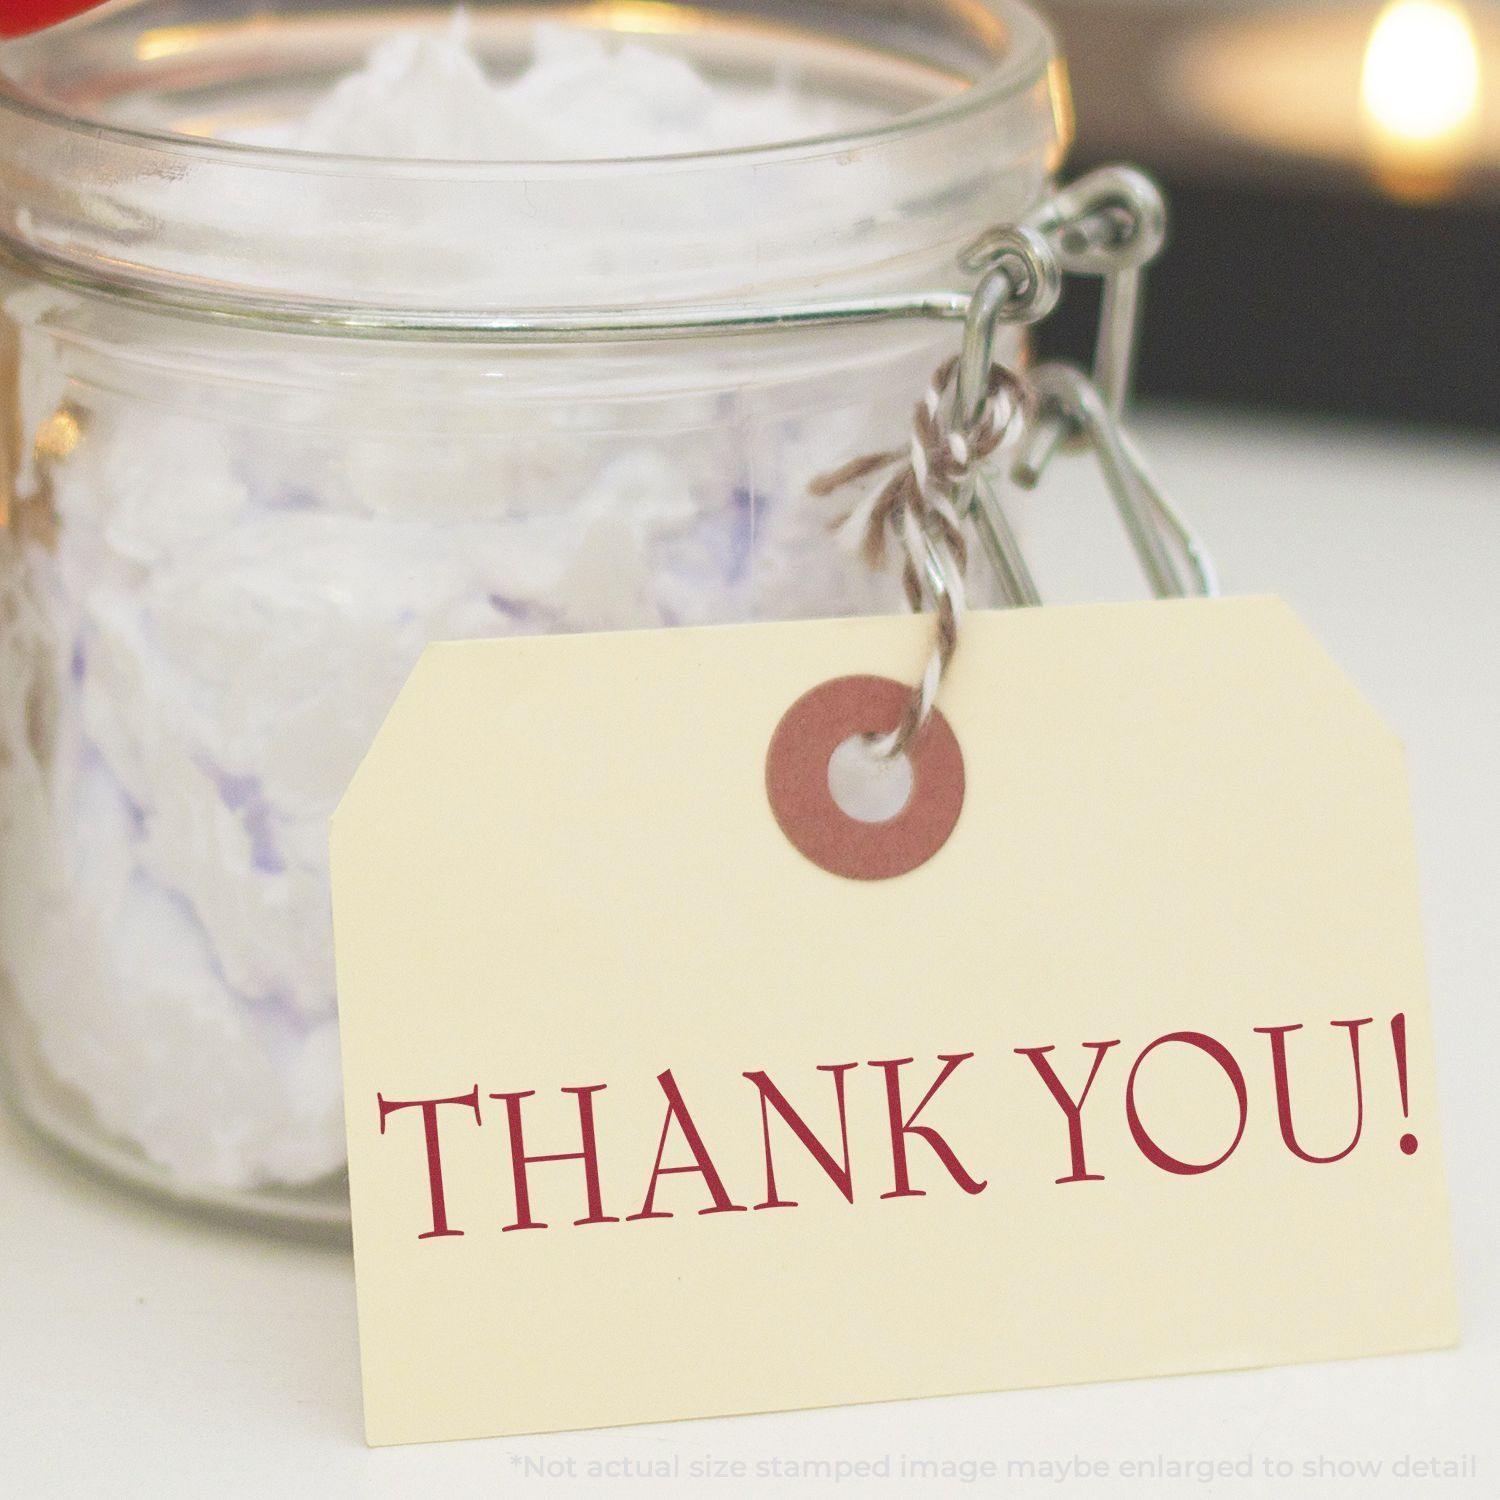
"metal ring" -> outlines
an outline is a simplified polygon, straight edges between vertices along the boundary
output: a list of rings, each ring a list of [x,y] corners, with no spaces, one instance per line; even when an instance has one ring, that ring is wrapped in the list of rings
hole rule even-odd
[[[1031,324],[1049,315],[1061,295],[1062,275],[1058,259],[1044,235],[1031,227],[1017,226],[996,233],[988,242],[989,266],[969,301],[954,402],[961,426],[974,422],[986,397],[996,331],[1001,324]]]
[[[1143,267],[1159,254],[1167,237],[1167,213],[1164,198],[1152,179],[1132,167],[1117,165],[1092,171],[1055,193],[1029,223],[1054,239],[1065,270],[1077,274],[1105,275]],[[1124,230],[1095,240],[1086,234],[1086,226],[1107,217],[1112,210],[1123,211]]]

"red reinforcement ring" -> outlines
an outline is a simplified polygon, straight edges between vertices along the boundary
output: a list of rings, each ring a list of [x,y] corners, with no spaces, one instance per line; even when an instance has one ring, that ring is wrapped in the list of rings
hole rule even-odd
[[[860,880],[883,880],[905,874],[927,862],[945,845],[964,805],[965,775],[962,751],[948,721],[937,710],[907,753],[913,772],[912,791],[903,809],[885,822],[871,823],[852,818],[839,807],[828,784],[829,761],[836,748],[853,735],[884,735],[897,724],[910,699],[910,686],[872,675],[831,679],[799,698],[783,717],[771,739],[766,762],[766,786],[771,808],[785,836],[808,860],[834,875]]]
[[[0,36],[15,37],[38,31],[95,7],[103,0],[0,0]]]

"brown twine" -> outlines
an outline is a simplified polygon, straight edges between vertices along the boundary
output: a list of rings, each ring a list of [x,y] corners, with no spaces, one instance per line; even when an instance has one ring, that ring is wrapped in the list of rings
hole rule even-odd
[[[937,368],[926,396],[914,406],[911,443],[906,448],[868,453],[813,478],[808,488],[814,496],[825,497],[896,465],[867,511],[859,550],[869,567],[884,567],[891,534],[905,545],[908,519],[950,557],[960,579],[968,563],[968,546],[955,505],[961,483],[974,468],[992,455],[1013,429],[1015,417],[1026,410],[1030,394],[1016,374],[997,364],[991,367],[977,418],[965,432],[952,426],[946,416],[959,359],[954,356]],[[892,757],[902,752],[926,723],[937,686],[956,652],[959,632],[958,610],[946,588],[933,599],[936,617],[935,666],[913,692],[908,707],[882,753]],[[910,608],[919,612],[924,606],[923,560],[906,544],[901,583]],[[845,528],[862,507],[857,503],[832,522],[831,529]]]

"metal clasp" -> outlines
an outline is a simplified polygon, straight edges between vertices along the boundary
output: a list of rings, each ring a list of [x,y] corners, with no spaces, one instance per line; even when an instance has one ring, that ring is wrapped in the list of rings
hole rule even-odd
[[[1028,225],[1002,230],[988,237],[979,249],[988,267],[969,300],[954,399],[959,426],[966,427],[976,420],[985,399],[996,333],[1000,323],[1025,324],[1039,321],[1053,310],[1061,294],[1061,264],[1043,230]],[[1017,607],[1041,602],[1023,553],[1005,512],[986,480],[971,478],[956,498],[959,513],[971,515],[1005,601]]]
[[[1154,593],[1159,597],[1217,593],[1217,578],[1206,551],[1156,481],[1121,420],[1130,392],[1144,272],[1166,241],[1166,211],[1161,195],[1149,178],[1129,167],[1109,167],[1089,174],[1054,194],[1023,228],[1020,244],[1055,263],[1049,284],[1059,284],[1063,272],[1101,277],[1104,282],[1092,376],[1060,362],[1037,367],[1029,378],[1039,402],[1010,477],[1021,488],[1034,489],[1059,452],[1086,450],[1094,453],[1133,550]],[[1039,604],[1042,600],[992,484],[980,483],[970,505],[1006,602],[1019,607]],[[986,314],[976,291],[966,332],[965,355],[983,339],[974,321]]]
[[[1073,436],[1094,454],[1137,560],[1155,596],[1162,598],[1217,594],[1219,585],[1210,557],[1150,471],[1137,445],[1112,411],[1096,382],[1074,367],[1054,362],[1033,371],[1031,382],[1039,398],[1040,414],[1036,427],[1047,432],[1056,427]],[[1035,487],[1041,475],[1022,457],[1011,476],[1025,488]]]
[[[1102,277],[1103,285],[1093,378],[1112,416],[1121,417],[1130,391],[1144,272],[1165,245],[1167,217],[1163,196],[1151,180],[1133,167],[1113,166],[1094,171],[1055,193],[1038,213],[1034,226],[1050,237],[1065,273]]]

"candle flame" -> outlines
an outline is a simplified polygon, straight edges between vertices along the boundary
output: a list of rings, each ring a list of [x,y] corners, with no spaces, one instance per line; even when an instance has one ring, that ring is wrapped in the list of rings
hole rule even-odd
[[[1463,8],[1450,0],[1391,0],[1377,19],[1365,55],[1362,80],[1362,101],[1367,120],[1389,144],[1425,151],[1461,143],[1478,123],[1481,77],[1480,51],[1473,27]]]

